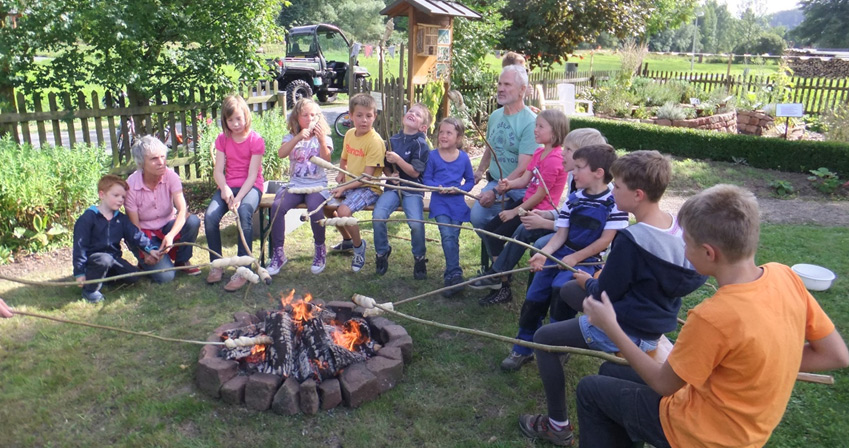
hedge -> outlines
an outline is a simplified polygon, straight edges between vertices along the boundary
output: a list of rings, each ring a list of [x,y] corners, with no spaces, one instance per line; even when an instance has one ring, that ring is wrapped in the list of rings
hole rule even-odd
[[[843,177],[849,177],[849,144],[834,142],[808,141],[788,141],[776,138],[769,138],[691,129],[661,126],[650,124],[582,117],[571,117],[569,126],[573,129],[590,127],[599,130],[614,147],[631,151],[644,149],[655,150],[675,156],[731,162],[743,160],[750,166],[757,168],[806,173],[810,170],[825,167]]]

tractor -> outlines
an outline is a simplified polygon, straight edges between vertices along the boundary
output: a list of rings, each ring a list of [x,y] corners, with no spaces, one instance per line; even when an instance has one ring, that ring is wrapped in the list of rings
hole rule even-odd
[[[272,61],[272,69],[278,83],[278,88],[285,90],[289,108],[299,99],[316,97],[321,103],[334,102],[339,92],[347,92],[349,80],[349,57],[352,45],[339,28],[328,24],[291,27],[286,40],[286,57]],[[354,65],[354,82],[361,87],[370,75],[367,69]]]

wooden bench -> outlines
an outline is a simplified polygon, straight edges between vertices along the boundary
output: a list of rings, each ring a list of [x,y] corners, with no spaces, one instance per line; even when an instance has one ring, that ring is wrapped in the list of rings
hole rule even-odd
[[[270,229],[271,223],[271,206],[276,195],[272,193],[264,193],[259,204],[258,211],[259,217],[260,235],[264,235]],[[423,209],[425,220],[429,211],[429,206],[430,198],[426,193],[424,200]],[[273,248],[272,245],[270,232],[268,233],[267,248],[268,256],[271,257]],[[334,205],[325,205],[323,211],[326,212],[332,212],[336,210],[338,206]],[[265,266],[265,252],[261,252],[260,261]],[[375,206],[369,205],[361,211],[373,211]],[[304,210],[308,208],[302,203],[294,208]],[[395,211],[398,212],[403,212],[403,208],[399,206]]]

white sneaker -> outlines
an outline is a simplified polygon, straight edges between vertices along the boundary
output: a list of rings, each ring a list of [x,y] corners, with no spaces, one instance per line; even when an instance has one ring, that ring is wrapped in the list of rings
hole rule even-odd
[[[273,253],[272,258],[269,264],[266,269],[271,276],[277,275],[281,269],[288,261],[285,255],[284,248],[281,246],[273,249]]]

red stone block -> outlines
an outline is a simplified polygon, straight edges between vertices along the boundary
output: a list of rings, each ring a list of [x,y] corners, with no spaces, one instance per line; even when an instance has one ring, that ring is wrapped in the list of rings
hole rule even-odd
[[[236,361],[230,361],[216,357],[214,358],[205,358],[199,361],[196,373],[196,383],[200,389],[209,395],[215,398],[220,397],[220,390],[221,386],[237,374],[238,364]]]
[[[237,405],[244,403],[245,389],[248,380],[248,376],[236,376],[225,383],[220,390],[221,398],[225,403]]]
[[[294,377],[289,377],[278,390],[274,396],[271,406],[273,412],[283,415],[296,415],[299,411],[299,396],[300,386]]]
[[[261,373],[257,373],[250,376],[245,389],[245,403],[249,409],[260,411],[269,409],[276,393],[282,381],[282,377],[275,375]]]
[[[403,369],[404,365],[402,360],[391,359],[380,356],[369,359],[366,363],[367,368],[374,374],[377,379],[378,390],[381,394],[393,388],[401,379],[403,375]]]
[[[377,378],[366,366],[364,362],[359,362],[346,367],[340,377],[339,376],[343,401],[347,407],[355,408],[366,402],[373,400],[379,395],[379,390]]]

